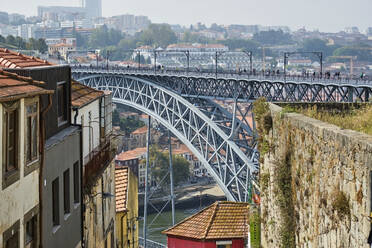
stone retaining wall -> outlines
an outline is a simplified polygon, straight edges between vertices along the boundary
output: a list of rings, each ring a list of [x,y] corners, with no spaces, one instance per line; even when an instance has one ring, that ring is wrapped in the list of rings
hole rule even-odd
[[[371,227],[369,217],[371,210],[371,182],[372,160],[372,136],[349,130],[343,130],[336,126],[294,113],[284,113],[283,109],[270,103],[270,109],[268,113],[272,118],[272,126],[265,125],[267,131],[262,140],[266,148],[261,160],[261,187],[262,247],[354,247],[369,248],[367,240]]]

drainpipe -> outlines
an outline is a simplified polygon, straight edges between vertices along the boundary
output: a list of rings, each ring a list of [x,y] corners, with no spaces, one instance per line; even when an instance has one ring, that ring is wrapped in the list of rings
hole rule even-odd
[[[74,125],[77,125],[77,118],[79,114],[79,109],[77,108],[72,109],[75,111],[74,120]]]
[[[80,192],[81,212],[81,244],[83,248],[85,247],[84,233],[85,209],[85,204],[83,196],[83,141],[82,128],[80,124],[80,138],[79,136],[80,144]],[[76,110],[76,113],[74,117],[75,125],[76,123],[77,116],[78,114],[78,110]]]
[[[45,160],[44,156],[45,154],[45,140],[46,136],[45,131],[45,116],[46,114],[50,109],[52,105],[52,94],[49,94],[48,99],[48,103],[47,107],[43,110],[41,111],[39,133],[40,131],[40,136],[39,145],[40,143],[39,151],[41,156],[40,157],[39,178],[39,239],[40,237],[39,244],[39,248],[43,247],[42,242],[43,244],[42,236],[43,232],[42,227],[43,227],[42,223],[43,223],[42,215],[43,207],[42,202],[43,196],[42,198],[43,186],[43,171]],[[41,104],[39,104],[39,108],[41,108]]]

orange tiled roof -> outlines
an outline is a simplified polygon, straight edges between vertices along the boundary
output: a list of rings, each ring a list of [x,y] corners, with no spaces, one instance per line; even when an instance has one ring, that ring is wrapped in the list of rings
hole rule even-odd
[[[23,54],[8,50],[9,49],[0,48],[0,67],[5,68],[23,68],[32,67],[45,66],[49,66],[54,65],[45,60],[42,60],[34,57],[23,55]]]
[[[185,153],[191,154],[193,153],[189,150],[191,149],[188,149],[186,145],[182,144],[181,144],[178,149],[172,149],[172,154],[176,155],[187,154]]]
[[[126,211],[127,207],[127,194],[128,188],[129,174],[128,167],[116,167],[115,170],[115,192],[116,208],[116,212],[119,212]]]
[[[249,207],[248,203],[242,203],[230,202],[224,201],[226,202],[216,202],[203,210],[191,216],[174,226],[162,232],[164,234],[200,240],[217,240],[222,239],[245,238],[248,236],[248,207]]]
[[[138,148],[131,150],[120,153],[116,158],[116,160],[124,161],[129,160],[135,159],[140,157],[142,155],[146,153],[146,147],[141,147],[139,148]]]
[[[41,87],[44,83],[43,82],[35,81],[28,77],[20,76],[16,74],[4,71],[0,68],[0,102],[11,101],[26,97],[34,96],[38,95],[47,94],[51,94],[55,91],[50,90],[46,90]]]
[[[72,107],[76,107],[78,108],[90,103],[104,95],[104,91],[99,91],[90,87],[84,85],[74,80],[72,80],[71,89],[71,101]]]
[[[144,127],[139,128],[132,132],[132,134],[137,135],[138,134],[142,134],[146,133],[148,129],[147,126],[142,126]]]

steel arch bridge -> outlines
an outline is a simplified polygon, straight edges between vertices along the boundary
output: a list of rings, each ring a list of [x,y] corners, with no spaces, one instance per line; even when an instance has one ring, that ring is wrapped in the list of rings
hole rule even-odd
[[[222,189],[229,200],[236,201],[249,201],[252,186],[259,190],[258,181],[258,161],[259,155],[256,149],[256,138],[254,122],[252,111],[252,103],[243,108],[239,102],[250,102],[262,96],[273,102],[352,102],[357,100],[367,102],[372,94],[372,85],[340,84],[315,82],[290,82],[222,77],[220,78],[188,76],[182,75],[157,75],[149,73],[135,73],[108,71],[92,71],[75,69],[71,72],[73,78],[91,87],[101,90],[109,90],[113,92],[113,98],[114,102],[133,107],[153,117],[180,139],[195,155]],[[216,99],[233,101],[233,114],[216,103]]]
[[[114,102],[133,107],[153,117],[168,129],[184,143],[203,164],[207,170],[213,177],[224,192],[228,199],[234,201],[248,201],[250,197],[250,189],[252,185],[258,188],[257,178],[258,168],[258,153],[254,148],[253,129],[243,120],[233,122],[233,117],[230,113],[211,101],[204,99],[193,103],[171,91],[150,81],[130,76],[118,75],[114,76],[102,75],[81,76],[74,74],[75,79],[91,87],[102,90],[109,90],[113,92],[113,98]],[[236,103],[236,110],[240,109]],[[195,106],[200,104],[203,108]]]

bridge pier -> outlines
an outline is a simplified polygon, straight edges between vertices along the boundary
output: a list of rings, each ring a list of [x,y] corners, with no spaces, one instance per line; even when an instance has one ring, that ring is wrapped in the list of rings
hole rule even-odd
[[[347,98],[347,102],[348,102],[352,103],[354,99],[353,98],[354,92],[354,88],[349,86],[348,87],[348,91],[347,95],[348,94]]]

